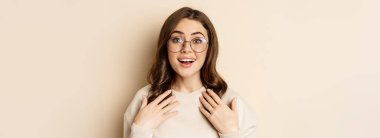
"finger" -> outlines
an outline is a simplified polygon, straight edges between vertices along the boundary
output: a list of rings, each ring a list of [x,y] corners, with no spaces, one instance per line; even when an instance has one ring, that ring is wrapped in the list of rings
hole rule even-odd
[[[170,111],[176,107],[179,103],[180,102],[176,101],[172,103],[162,109],[162,112],[165,113]]]
[[[215,108],[217,105],[217,103],[212,99],[214,98],[211,98],[209,94],[207,92],[203,92],[202,94],[203,96],[211,106]]]
[[[178,111],[172,111],[174,112],[169,112],[165,113],[165,116],[164,114],[163,119],[164,121],[167,120],[167,119],[177,115],[178,113]]]
[[[166,91],[156,98],[152,103],[155,105],[157,105],[159,103],[167,96],[171,93],[171,90],[168,90]]]
[[[202,97],[201,95],[200,100],[202,104],[210,113],[214,110],[212,106],[205,100],[203,96]]]
[[[237,98],[236,97],[232,100],[231,105],[232,112],[233,111],[237,111]]]
[[[161,109],[170,103],[175,99],[175,96],[174,95],[166,99],[160,103],[159,102],[158,108]]]
[[[147,104],[147,98],[144,94],[142,97],[142,103],[140,107],[140,109],[144,108]]]
[[[209,118],[211,115],[204,107],[200,106],[199,108],[201,112],[205,117]]]
[[[215,92],[210,89],[207,89],[208,94],[211,96],[218,105],[221,104],[223,104],[222,100],[220,98]]]

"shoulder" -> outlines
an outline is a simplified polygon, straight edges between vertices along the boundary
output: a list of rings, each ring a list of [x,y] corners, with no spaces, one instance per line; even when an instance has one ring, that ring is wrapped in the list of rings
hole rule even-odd
[[[140,96],[140,97],[144,95],[148,95],[151,85],[149,84],[141,88],[136,92],[135,97]]]
[[[247,101],[246,97],[241,96],[239,93],[232,89],[228,88],[226,92],[222,97],[222,99],[226,104],[230,106],[231,103],[234,98],[238,99],[237,100],[237,104],[238,112],[240,112],[242,114],[253,114],[253,107]]]
[[[143,87],[138,90],[135,94],[133,98],[130,103],[128,108],[129,108],[133,109],[138,107],[140,106],[143,95],[148,95],[150,87],[150,85],[147,85]]]
[[[230,104],[235,97],[237,100],[238,109],[239,107],[241,111],[242,109],[243,111],[242,107],[243,108],[245,109],[243,110],[252,110],[252,108],[249,104],[249,102],[245,101],[248,99],[246,99],[239,94],[239,93],[234,90],[230,88],[229,87],[223,96],[222,95],[222,99],[227,105],[231,105]]]
[[[222,100],[227,103],[230,103],[231,100],[233,100],[233,98],[237,98],[237,100],[241,100],[242,98],[236,91],[230,88],[227,88],[227,89],[223,96],[222,95]]]
[[[133,106],[139,104],[142,99],[143,94],[144,95],[147,95],[149,93],[150,85],[147,85],[143,87],[138,90],[135,94],[132,100],[129,105],[129,106]]]

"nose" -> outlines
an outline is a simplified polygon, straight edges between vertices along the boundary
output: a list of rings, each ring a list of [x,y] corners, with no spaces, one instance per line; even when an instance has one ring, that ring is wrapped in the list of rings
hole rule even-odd
[[[191,43],[190,45],[191,41],[185,41],[183,44],[181,51],[181,53],[191,53],[192,52]]]

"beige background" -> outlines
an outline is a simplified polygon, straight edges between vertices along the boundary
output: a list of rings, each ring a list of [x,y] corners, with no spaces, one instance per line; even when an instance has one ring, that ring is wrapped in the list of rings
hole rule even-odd
[[[159,30],[167,16],[182,6],[190,6],[201,10],[210,16],[218,32],[221,48],[218,69],[231,88],[239,92],[255,109],[259,125],[257,131],[259,138],[379,138],[380,114],[380,47],[380,9],[380,0],[266,0],[232,2],[228,1],[148,1],[102,0],[0,0],[0,138],[119,138],[122,134],[122,121],[123,114],[135,92],[146,84],[145,77],[152,61]]]

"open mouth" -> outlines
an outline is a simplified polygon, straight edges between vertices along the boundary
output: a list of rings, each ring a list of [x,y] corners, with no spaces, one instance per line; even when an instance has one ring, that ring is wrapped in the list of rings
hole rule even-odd
[[[178,60],[181,64],[182,67],[187,68],[191,67],[193,62],[197,61],[195,60],[197,59],[189,58],[179,58]]]
[[[195,62],[195,59],[179,59],[177,60],[181,63],[191,63]]]

